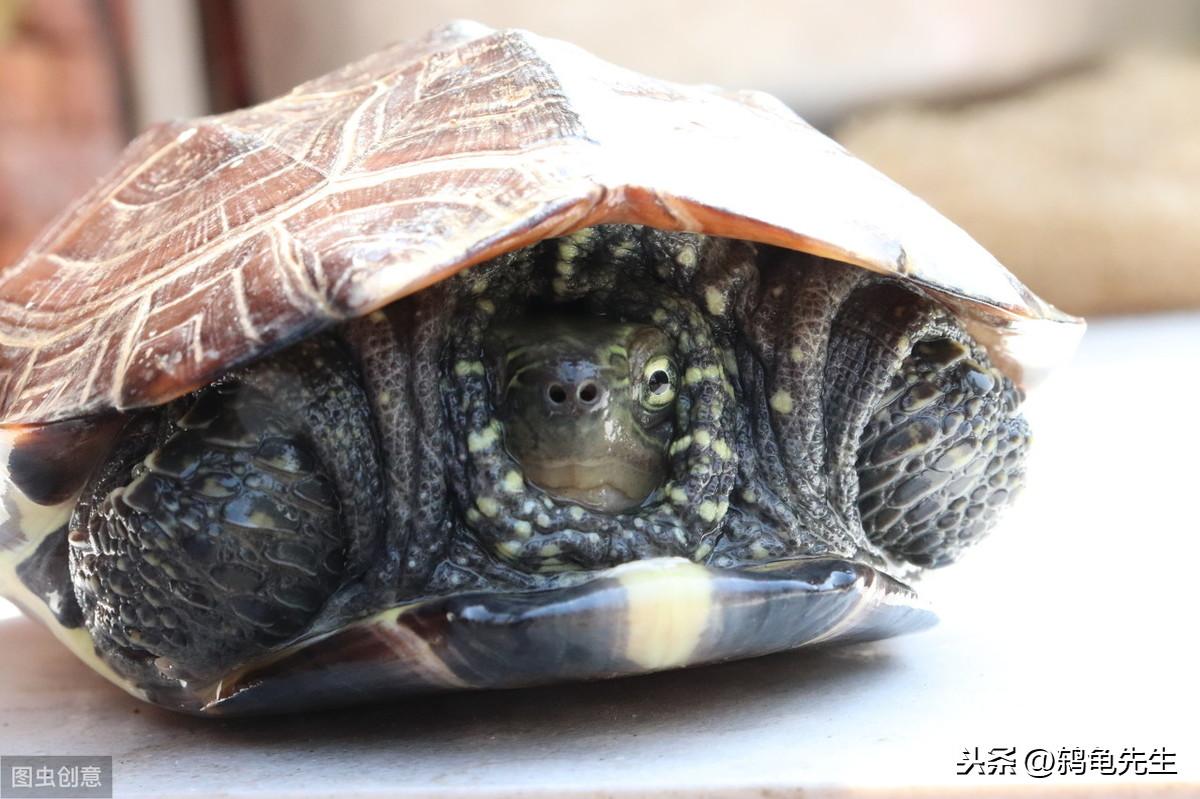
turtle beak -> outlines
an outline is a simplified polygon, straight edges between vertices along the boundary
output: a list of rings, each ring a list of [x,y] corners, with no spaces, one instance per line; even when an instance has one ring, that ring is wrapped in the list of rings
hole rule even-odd
[[[450,689],[503,688],[622,676],[760,655],[817,643],[872,640],[930,627],[937,619],[906,586],[865,564],[842,559],[809,558],[775,561],[736,571],[710,568],[678,557],[632,562],[597,573],[589,582],[550,590],[504,593],[467,593],[394,607],[327,634],[300,641],[195,694],[189,711],[217,715],[245,715],[328,706]]]

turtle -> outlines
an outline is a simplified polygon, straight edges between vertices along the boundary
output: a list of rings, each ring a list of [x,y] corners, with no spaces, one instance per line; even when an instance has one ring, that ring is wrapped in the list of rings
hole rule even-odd
[[[616,67],[572,45],[525,32],[458,22],[372,55],[250,109],[154,126],[131,143],[115,167],[0,275],[0,588],[91,667],[134,696],[172,710],[211,716],[287,712],[454,689],[504,688],[623,676],[913,632],[937,620],[911,585],[983,537],[1020,489],[1031,432],[1020,411],[1026,390],[1072,351],[1084,323],[1037,298],[966,233],[763,93],[668,83]]]

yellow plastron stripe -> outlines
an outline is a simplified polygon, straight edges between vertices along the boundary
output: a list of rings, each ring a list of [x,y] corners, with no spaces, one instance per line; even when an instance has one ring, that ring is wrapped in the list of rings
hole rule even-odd
[[[644,669],[655,670],[685,665],[692,662],[701,637],[709,625],[713,608],[711,575],[703,566],[681,558],[661,558],[630,563],[614,568],[608,575],[617,580],[625,592],[627,603],[627,634],[624,651],[625,657]]]

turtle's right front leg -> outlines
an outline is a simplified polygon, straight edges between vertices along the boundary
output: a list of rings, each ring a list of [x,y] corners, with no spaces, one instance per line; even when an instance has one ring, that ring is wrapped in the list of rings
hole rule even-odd
[[[132,427],[85,490],[70,524],[70,568],[75,594],[98,651],[118,671],[146,682],[210,679],[306,630],[331,596],[360,566],[379,528],[379,466],[365,398],[330,344],[302,344],[304,364],[315,376],[276,362],[200,391],[182,414],[178,406],[151,412]]]

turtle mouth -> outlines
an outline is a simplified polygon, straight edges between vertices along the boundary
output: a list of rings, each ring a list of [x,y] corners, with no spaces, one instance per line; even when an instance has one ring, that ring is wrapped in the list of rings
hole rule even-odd
[[[613,457],[589,459],[569,458],[552,458],[538,459],[526,457],[521,462],[527,480],[542,491],[557,497],[569,499],[591,510],[608,513],[619,513],[633,510],[643,505],[654,496],[661,484],[664,470],[662,459],[642,462]]]

